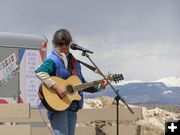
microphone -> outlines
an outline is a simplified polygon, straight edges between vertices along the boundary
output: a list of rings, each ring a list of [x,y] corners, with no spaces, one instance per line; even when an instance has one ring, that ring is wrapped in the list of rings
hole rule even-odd
[[[74,43],[71,43],[70,46],[71,49],[74,50],[80,50],[84,52],[93,53],[93,52],[78,45]]]

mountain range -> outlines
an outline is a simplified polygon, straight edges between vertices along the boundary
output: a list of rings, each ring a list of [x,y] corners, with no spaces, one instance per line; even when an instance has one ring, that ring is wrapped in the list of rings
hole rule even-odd
[[[118,84],[114,84],[113,87],[114,85],[115,90],[118,90],[121,97],[122,96],[124,98],[127,103],[134,104],[180,104],[180,78],[176,77],[167,77],[169,78],[165,78],[155,81],[149,82],[145,82],[137,80],[131,81],[123,81]],[[103,90],[103,91],[91,94],[88,93],[84,94],[85,98],[94,98],[98,96],[104,96],[115,97],[116,95],[114,91],[111,87],[107,86],[106,90]]]

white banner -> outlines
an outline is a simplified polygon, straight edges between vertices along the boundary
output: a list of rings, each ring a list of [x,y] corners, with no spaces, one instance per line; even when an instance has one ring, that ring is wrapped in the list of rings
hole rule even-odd
[[[40,55],[39,50],[26,50],[26,103],[30,103],[32,107],[36,107],[37,105],[38,96],[37,92],[38,94],[38,89],[41,82],[40,81],[37,77],[35,73],[35,69],[39,66],[40,62],[39,62],[41,58]]]

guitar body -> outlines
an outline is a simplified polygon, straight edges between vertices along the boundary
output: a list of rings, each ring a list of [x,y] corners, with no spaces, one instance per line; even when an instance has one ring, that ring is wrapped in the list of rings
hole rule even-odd
[[[88,88],[93,86],[96,84],[103,83],[104,79],[82,84],[81,80],[76,76],[71,76],[66,80],[63,79],[58,77],[52,76],[51,78],[61,87],[67,91],[67,96],[61,99],[57,93],[57,92],[50,88],[47,88],[44,84],[40,85],[38,94],[43,104],[49,111],[56,112],[66,110],[71,104],[74,100],[80,100],[81,98],[81,97],[78,92],[80,90]],[[124,79],[122,75],[123,74],[114,74],[116,75],[109,74],[106,78],[106,80],[117,82]]]
[[[81,98],[81,97],[78,92],[79,91],[74,91],[73,86],[77,85],[82,84],[80,79],[76,76],[72,76],[70,77],[66,80],[53,76],[54,77],[51,77],[55,82],[67,91],[67,96],[61,99],[57,93],[53,89],[49,88],[48,88],[43,84],[40,86],[38,94],[44,106],[50,111],[54,112],[66,110],[74,100],[80,100]]]

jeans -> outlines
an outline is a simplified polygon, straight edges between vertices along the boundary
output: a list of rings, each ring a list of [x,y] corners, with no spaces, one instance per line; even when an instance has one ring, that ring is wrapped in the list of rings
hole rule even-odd
[[[74,135],[75,133],[75,129],[77,118],[77,112],[66,110],[65,111],[54,113],[52,113],[50,117],[48,117],[50,121],[52,127],[55,135]]]

